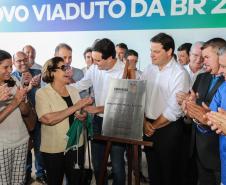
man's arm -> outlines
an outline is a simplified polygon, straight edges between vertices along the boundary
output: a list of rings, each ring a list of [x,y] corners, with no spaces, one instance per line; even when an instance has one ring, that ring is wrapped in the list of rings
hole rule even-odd
[[[91,77],[94,69],[92,65],[87,72],[86,72],[84,77],[80,80],[75,83],[69,84],[73,86],[80,92],[84,90],[86,90],[90,88],[93,84],[92,82],[92,78]]]
[[[152,124],[152,126],[156,129],[158,129],[164,127],[170,123],[170,121],[162,115],[160,115]]]
[[[154,134],[155,130],[163,127],[169,124],[170,122],[169,120],[162,115],[161,115],[153,122],[152,123],[145,119],[144,120],[144,133],[145,135],[150,137],[151,136]]]
[[[104,106],[88,106],[83,109],[89,113],[94,114],[100,113],[104,113]]]
[[[183,72],[178,74],[177,75],[177,76],[173,82],[171,82],[172,86],[170,88],[171,92],[169,97],[166,101],[166,107],[163,111],[161,115],[152,123],[151,124],[147,122],[145,123],[144,124],[144,130],[148,130],[147,131],[145,134],[148,136],[152,135],[155,132],[151,133],[156,129],[158,129],[164,127],[170,123],[171,122],[175,121],[182,115],[182,111],[178,103],[177,104],[176,94],[179,92],[183,92],[187,93],[189,90],[189,78],[187,74],[188,73]]]
[[[184,72],[178,73],[177,75],[171,83],[170,85],[171,85],[169,89],[170,93],[168,94],[170,94],[167,100],[166,101],[166,106],[162,113],[157,120],[164,120],[167,122],[166,120],[170,121],[171,122],[175,121],[180,117],[183,115],[182,109],[181,108],[177,101],[176,95],[178,94],[176,93],[182,92],[186,94],[186,96],[189,91],[190,86],[189,85],[189,78],[188,74]],[[159,118],[162,117],[161,119]],[[164,117],[165,119],[163,119]]]

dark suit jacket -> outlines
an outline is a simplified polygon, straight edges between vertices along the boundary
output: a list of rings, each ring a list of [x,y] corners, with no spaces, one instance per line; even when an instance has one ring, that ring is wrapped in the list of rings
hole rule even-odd
[[[220,165],[219,144],[219,139],[218,135],[213,132],[209,134],[204,134],[197,130],[196,124],[193,124],[191,142],[191,148],[192,153],[197,151],[198,156],[201,163],[205,168],[210,169],[216,170],[220,171]],[[201,73],[203,74],[199,74],[193,86],[193,91],[198,92],[199,96],[196,102],[196,103],[200,105],[204,102],[208,105],[209,105],[211,101],[219,86],[224,82],[224,78],[220,76],[220,78],[216,84],[208,94],[208,92],[210,84],[211,84],[212,76],[210,73]]]

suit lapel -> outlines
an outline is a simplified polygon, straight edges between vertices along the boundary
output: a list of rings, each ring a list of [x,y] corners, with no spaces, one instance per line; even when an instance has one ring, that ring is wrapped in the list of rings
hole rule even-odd
[[[220,76],[219,80],[217,82],[207,95],[206,98],[207,102],[209,102],[209,104],[212,100],[212,99],[219,87],[224,81],[224,77],[222,76]]]
[[[211,84],[212,76],[210,73],[206,73],[203,81],[202,79],[201,82],[202,83],[204,84],[200,87],[202,88],[201,91],[206,94],[204,96],[205,98],[205,100],[208,95],[209,88]]]

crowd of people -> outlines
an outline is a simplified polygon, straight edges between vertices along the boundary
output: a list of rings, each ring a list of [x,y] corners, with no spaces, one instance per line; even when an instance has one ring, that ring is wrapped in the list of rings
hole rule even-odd
[[[134,49],[129,49],[125,43],[114,44],[111,40],[106,38],[95,40],[92,46],[87,48],[83,53],[86,67],[82,69],[71,67],[72,61],[72,49],[68,44],[62,43],[56,46],[53,57],[45,62],[43,66],[35,62],[36,50],[32,45],[26,45],[12,56],[6,51],[0,49],[0,185],[32,184],[32,154],[30,150],[34,149],[36,175],[36,180],[42,184],[55,185],[62,185],[65,176],[68,185],[79,185],[80,172],[74,168],[84,169],[87,139],[85,125],[82,129],[80,135],[76,134],[78,138],[77,146],[66,151],[67,143],[66,135],[76,120],[84,123],[91,114],[93,134],[98,135],[102,133],[102,126],[104,114],[104,107],[107,96],[111,78],[143,80],[147,82],[144,120],[143,127],[143,139],[154,143],[153,147],[144,147],[144,151],[148,168],[148,178],[144,177],[141,164],[142,148],[139,149],[140,176],[142,181],[151,185],[226,185],[226,81],[226,41],[222,38],[214,38],[207,41],[198,41],[194,43],[184,43],[176,50],[173,37],[165,33],[160,33],[150,38],[150,63],[142,73],[137,67],[139,54]],[[114,185],[126,185],[126,172],[125,168],[126,144],[113,143],[110,154],[111,166],[111,176]],[[95,180],[98,185],[106,143],[92,139],[91,144],[91,154]],[[35,109],[37,118],[33,130],[28,129],[26,118],[31,114],[31,109]],[[104,185],[107,185],[109,177],[105,177]]]

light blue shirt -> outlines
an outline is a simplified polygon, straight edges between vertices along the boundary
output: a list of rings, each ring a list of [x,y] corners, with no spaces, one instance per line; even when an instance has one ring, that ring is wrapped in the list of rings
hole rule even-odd
[[[226,110],[226,82],[224,82],[219,88],[214,97],[210,105],[210,109],[213,111],[217,112],[219,107],[220,108]],[[219,142],[220,146],[220,150],[221,168],[221,181],[223,185],[226,185],[226,136],[220,135]]]

